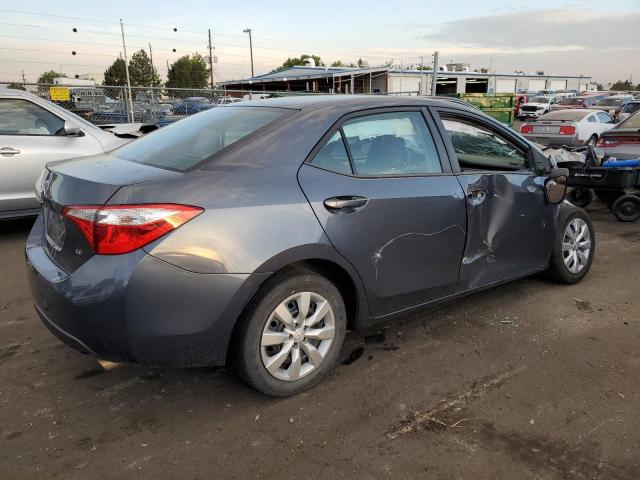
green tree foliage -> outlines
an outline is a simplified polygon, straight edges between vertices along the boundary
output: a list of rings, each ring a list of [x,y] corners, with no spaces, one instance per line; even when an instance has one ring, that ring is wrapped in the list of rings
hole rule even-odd
[[[9,89],[14,89],[19,90],[26,91],[26,89],[22,84],[18,83],[11,83],[7,85],[8,90]]]
[[[186,55],[180,58],[170,66],[168,74],[168,80],[165,87],[172,88],[190,88],[199,89],[207,87],[210,73],[209,69],[203,57],[200,54],[196,53],[191,56]]]
[[[634,85],[628,80],[622,81],[623,80],[619,80],[617,81],[611,85],[610,90],[617,91],[633,90],[634,89]]]
[[[272,71],[277,72],[296,66],[304,66],[307,60],[312,59],[315,61],[316,66],[324,66],[324,64],[319,56],[315,55],[303,54],[299,57],[289,58],[279,67]]]
[[[151,62],[150,58],[144,49],[141,49],[133,54],[129,62],[129,70],[131,85],[134,86],[157,87],[161,85],[161,81],[156,71]]]
[[[126,67],[124,59],[119,58],[114,61],[112,65],[107,68],[104,73],[103,85],[123,86],[126,85]]]
[[[340,61],[342,60],[336,60],[338,61],[334,61],[331,65],[331,67],[347,67],[352,68],[356,67],[356,64],[352,63],[347,64],[347,63]]]
[[[67,78],[67,75],[63,73],[54,71],[55,70],[51,70],[43,73],[38,77],[37,83],[52,84],[53,84],[53,80],[56,78]]]

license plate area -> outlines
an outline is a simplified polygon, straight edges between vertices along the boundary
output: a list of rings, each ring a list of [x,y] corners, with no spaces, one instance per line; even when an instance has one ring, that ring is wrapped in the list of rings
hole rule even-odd
[[[45,237],[50,254],[55,255],[61,251],[64,245],[66,234],[65,222],[62,216],[47,204],[45,204],[43,210],[43,214],[45,230]]]

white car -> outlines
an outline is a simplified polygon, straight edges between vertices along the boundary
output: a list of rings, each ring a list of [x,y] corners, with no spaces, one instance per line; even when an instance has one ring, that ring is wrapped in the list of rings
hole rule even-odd
[[[535,121],[523,124],[520,129],[520,133],[530,141],[548,146],[581,146],[590,144],[595,148],[599,138],[602,133],[614,127],[614,122],[612,117],[604,111],[589,109],[574,109],[553,111],[542,116]]]
[[[528,102],[522,105],[520,112],[520,118],[537,118],[551,111],[552,106],[560,102],[560,98],[554,95],[538,95],[530,98]]]
[[[23,91],[5,88],[0,90],[0,219],[14,218],[38,214],[40,205],[35,194],[34,185],[46,163],[54,161],[107,152],[134,139],[142,134],[142,124],[103,125],[101,129],[82,118],[47,100]]]

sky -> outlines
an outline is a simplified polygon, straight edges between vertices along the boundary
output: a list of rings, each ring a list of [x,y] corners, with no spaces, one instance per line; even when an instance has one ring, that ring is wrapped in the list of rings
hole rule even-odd
[[[319,7],[309,2],[287,0],[270,2],[247,0],[240,2],[197,1],[165,2],[111,0],[106,2],[32,0],[24,4],[0,5],[0,81],[20,81],[23,73],[27,81],[34,81],[45,70],[61,70],[69,76],[87,74],[101,82],[104,71],[123,50],[119,19],[123,18],[128,55],[151,44],[154,64],[162,78],[166,77],[167,65],[183,55],[197,52],[207,56],[207,30],[211,29],[217,63],[214,67],[214,77],[219,81],[250,77],[249,41],[244,29],[252,29],[255,74],[267,73],[289,57],[297,57],[304,53],[319,55],[326,64],[338,60],[354,62],[361,58],[374,66],[390,61],[399,66],[431,64],[433,51],[439,51],[441,62],[470,62],[472,69],[484,67],[498,73],[543,71],[548,74],[592,76],[594,80],[604,84],[628,78],[640,84],[640,0],[616,0],[614,9],[611,2],[585,0],[579,3],[545,1],[458,0],[454,2],[417,0],[328,2]]]

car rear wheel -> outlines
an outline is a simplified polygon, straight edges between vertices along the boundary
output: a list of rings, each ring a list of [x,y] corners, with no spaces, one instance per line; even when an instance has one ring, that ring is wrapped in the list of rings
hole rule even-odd
[[[271,279],[259,292],[241,321],[237,331],[234,355],[234,364],[241,377],[256,389],[268,395],[280,397],[296,394],[309,388],[319,381],[333,365],[341,349],[346,329],[346,311],[342,297],[336,287],[327,279],[309,270],[292,270]]]
[[[625,222],[634,222],[640,218],[640,197],[630,194],[626,194],[616,199],[611,208],[614,215],[618,220]]]
[[[557,227],[558,229],[549,267],[545,273],[550,280],[560,283],[574,284],[580,281],[590,269],[595,251],[595,234],[591,220],[587,214],[582,209],[569,209],[560,215]]]

